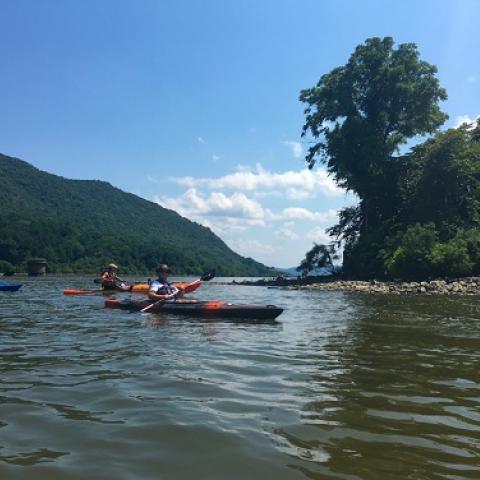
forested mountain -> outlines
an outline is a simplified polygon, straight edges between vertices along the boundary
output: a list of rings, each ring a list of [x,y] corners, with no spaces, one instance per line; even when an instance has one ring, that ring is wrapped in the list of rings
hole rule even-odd
[[[266,267],[250,258],[244,258],[229,249],[224,242],[209,229],[186,219],[174,212],[134,195],[122,191],[106,182],[85,180],[70,180],[44,172],[21,160],[0,154],[0,261],[12,263],[18,270],[24,270],[26,261],[32,257],[43,257],[48,260],[50,272],[96,272],[110,262],[119,263],[122,272],[135,273],[151,273],[159,262],[169,264],[175,274],[196,273],[215,267],[218,275],[264,275],[270,271]]]

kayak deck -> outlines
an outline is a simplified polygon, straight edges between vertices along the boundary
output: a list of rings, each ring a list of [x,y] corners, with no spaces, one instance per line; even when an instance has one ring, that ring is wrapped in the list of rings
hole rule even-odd
[[[169,303],[161,303],[148,310],[148,313],[163,313],[203,317],[212,317],[259,320],[273,320],[279,316],[284,310],[274,305],[257,305],[235,304],[219,301],[209,301],[187,302],[178,301]],[[107,299],[104,307],[134,311],[139,311],[155,302],[151,300],[136,300],[128,299],[124,300],[112,299]]]

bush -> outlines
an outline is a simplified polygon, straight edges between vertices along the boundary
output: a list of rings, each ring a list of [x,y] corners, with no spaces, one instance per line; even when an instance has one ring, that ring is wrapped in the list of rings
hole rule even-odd
[[[394,237],[386,240],[387,247],[380,251],[380,256],[383,258],[386,275],[390,277],[410,280],[423,279],[432,275],[432,271],[433,265],[431,255],[432,249],[437,244],[438,234],[433,224],[416,224],[407,228],[405,232],[401,232]]]
[[[448,243],[434,245],[430,255],[433,266],[438,275],[451,277],[462,276],[466,276],[472,273],[474,264],[470,257],[467,246],[467,241],[457,238]]]
[[[9,262],[4,260],[0,260],[0,272],[1,272],[8,275],[15,273],[15,267]]]

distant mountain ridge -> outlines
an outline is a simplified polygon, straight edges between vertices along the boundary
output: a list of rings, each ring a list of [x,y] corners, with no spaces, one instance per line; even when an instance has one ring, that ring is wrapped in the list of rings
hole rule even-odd
[[[250,258],[244,258],[233,251],[209,229],[182,217],[173,211],[114,187],[106,182],[94,180],[70,180],[40,170],[21,160],[0,154],[0,261],[7,261],[20,269],[30,257],[45,257],[48,261],[51,272],[96,272],[106,264],[114,261],[120,264],[122,272],[135,273],[145,273],[153,271],[158,262],[169,264],[175,274],[199,273],[215,267],[218,275],[257,276],[271,274],[271,269]]]

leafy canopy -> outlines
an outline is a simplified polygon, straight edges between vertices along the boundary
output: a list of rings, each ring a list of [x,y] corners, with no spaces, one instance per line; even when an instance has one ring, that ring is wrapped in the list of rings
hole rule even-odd
[[[306,104],[306,119],[303,129],[304,137],[309,131],[316,141],[309,149],[306,161],[312,168],[318,159],[325,164],[340,186],[353,191],[362,198],[381,182],[388,173],[387,169],[394,153],[411,137],[431,133],[446,120],[447,116],[439,108],[438,101],[447,99],[446,91],[439,86],[436,67],[420,59],[416,45],[412,43],[402,44],[395,49],[393,39],[387,38],[371,38],[357,47],[346,64],[322,76],[315,87],[301,91],[300,100]]]
[[[306,118],[302,134],[312,136],[313,142],[305,159],[311,169],[318,162],[322,163],[340,186],[355,193],[359,199],[358,205],[343,209],[339,215],[339,222],[328,231],[344,249],[344,273],[351,277],[365,277],[422,278],[441,275],[480,274],[480,122],[443,132],[437,131],[447,118],[438,103],[448,97],[436,78],[436,67],[420,59],[417,47],[411,43],[395,46],[391,37],[369,39],[357,47],[346,64],[322,76],[315,87],[301,91],[300,100],[306,104]],[[409,141],[426,135],[431,136],[408,152],[400,148]]]

